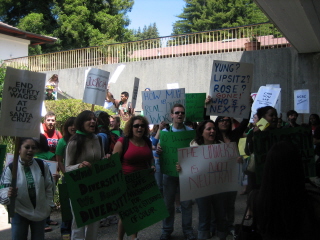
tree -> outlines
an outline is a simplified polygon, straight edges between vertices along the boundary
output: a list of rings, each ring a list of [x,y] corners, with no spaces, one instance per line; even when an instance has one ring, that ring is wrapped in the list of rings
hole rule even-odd
[[[39,1],[33,0],[0,0],[0,20],[17,27],[22,30],[44,35],[53,36],[59,39],[54,45],[44,45],[35,47],[29,50],[35,54],[86,47],[133,40],[133,32],[126,28],[129,24],[129,20],[126,14],[130,11],[133,5],[134,0],[57,0],[53,1],[43,0]]]
[[[181,34],[188,33],[205,31],[224,28],[246,25],[254,23],[260,23],[268,20],[255,3],[251,0],[183,0],[187,3],[181,14],[177,16],[180,20],[176,21],[173,25],[173,34]]]
[[[154,24],[150,24],[147,28],[146,24],[141,32],[140,26],[137,31],[134,31],[134,35],[136,39],[137,40],[150,39],[155,38],[159,38],[159,33],[157,28],[156,23],[152,23]]]

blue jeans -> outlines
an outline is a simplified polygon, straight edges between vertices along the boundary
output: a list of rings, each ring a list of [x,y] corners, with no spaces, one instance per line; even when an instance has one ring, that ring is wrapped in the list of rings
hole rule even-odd
[[[160,166],[160,162],[159,158],[155,157],[154,156],[156,171],[154,175],[159,189],[162,194],[163,192],[163,174],[161,172]]]
[[[15,213],[13,219],[12,217],[11,226],[12,236],[12,240],[27,240],[29,227],[30,225],[31,233],[31,240],[44,240],[45,234],[44,230],[45,226],[46,219],[44,219],[40,221],[32,221],[22,216],[17,213]]]
[[[198,206],[199,217],[198,234],[198,239],[209,239],[211,236],[210,231],[215,232],[214,228],[211,230],[212,211],[213,197],[213,195],[195,199]]]
[[[163,174],[163,193],[164,199],[167,209],[169,213],[169,217],[165,218],[163,222],[162,234],[171,235],[174,229],[175,201],[175,196],[177,192],[177,190],[179,186],[179,179],[178,177],[174,177]],[[192,202],[193,201],[190,200],[186,201],[181,201],[181,209],[182,223],[182,227],[184,235],[188,234],[193,233],[192,224]]]

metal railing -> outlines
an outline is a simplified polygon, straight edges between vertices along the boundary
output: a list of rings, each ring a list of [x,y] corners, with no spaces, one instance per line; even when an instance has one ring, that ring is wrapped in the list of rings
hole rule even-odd
[[[289,43],[271,23],[256,24],[238,27],[221,29],[210,31],[170,36],[152,39],[93,47],[69,50],[6,60],[4,61],[7,66],[18,67],[26,67],[32,71],[49,71],[62,69],[94,66],[106,64],[120,63],[156,59],[219,53],[277,48],[290,47]]]

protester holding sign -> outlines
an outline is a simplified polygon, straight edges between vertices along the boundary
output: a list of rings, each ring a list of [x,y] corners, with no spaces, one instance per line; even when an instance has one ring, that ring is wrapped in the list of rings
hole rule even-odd
[[[30,138],[22,138],[20,141],[18,165],[17,174],[17,182],[16,189],[11,188],[12,180],[12,164],[9,164],[5,169],[1,178],[0,187],[0,204],[7,205],[10,209],[10,198],[15,196],[15,212],[11,222],[12,239],[16,240],[27,239],[29,226],[31,230],[31,240],[44,240],[44,232],[45,222],[51,211],[51,207],[55,207],[53,200],[53,183],[49,167],[42,160],[34,159],[34,155],[37,149],[37,145],[34,139]]]
[[[76,134],[72,136],[68,144],[66,151],[66,170],[67,172],[75,170],[79,168],[91,167],[91,164],[101,160],[104,156],[104,150],[102,145],[97,135],[94,134],[97,132],[97,125],[96,118],[93,112],[87,110],[80,113],[75,120]],[[71,239],[81,239],[92,240],[97,239],[97,232],[99,225],[99,221],[90,224],[83,227],[77,228],[74,216],[73,217],[72,228],[72,232]]]
[[[113,154],[117,153],[121,156],[122,168],[124,174],[129,174],[140,170],[147,169],[151,167],[154,168],[153,157],[152,151],[151,142],[149,138],[149,132],[148,123],[147,119],[141,116],[134,116],[127,122],[124,129],[124,133],[125,137],[121,137],[116,144],[114,148]],[[122,240],[125,234],[124,227],[121,220],[118,223],[118,240]],[[132,239],[137,239],[137,233],[132,235]]]
[[[163,191],[165,203],[169,213],[169,217],[165,218],[163,221],[162,235],[160,236],[160,240],[169,240],[172,233],[174,229],[174,217],[175,211],[174,207],[175,199],[176,194],[179,187],[179,177],[169,175],[164,173],[163,178]],[[192,222],[192,200],[186,201],[181,201],[182,228],[186,240],[194,240],[196,239],[193,233]],[[179,104],[175,104],[171,109],[171,116],[173,123],[168,132],[192,131],[193,129],[186,126],[183,123],[185,116],[185,109],[183,105]],[[157,153],[162,155],[162,148],[158,145]],[[166,128],[161,131],[168,131]]]

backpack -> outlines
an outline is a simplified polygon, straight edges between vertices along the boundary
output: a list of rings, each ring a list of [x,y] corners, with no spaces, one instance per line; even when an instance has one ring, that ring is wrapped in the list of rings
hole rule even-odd
[[[45,177],[44,164],[43,160],[36,158],[34,158],[37,163],[39,166],[43,177]],[[12,162],[8,165],[9,167],[9,168],[11,171],[12,173],[13,167],[13,162]]]
[[[110,132],[108,134],[107,132],[108,139],[108,143],[106,147],[106,154],[109,153],[107,154],[112,154],[114,147],[116,143],[120,137],[114,133]]]

